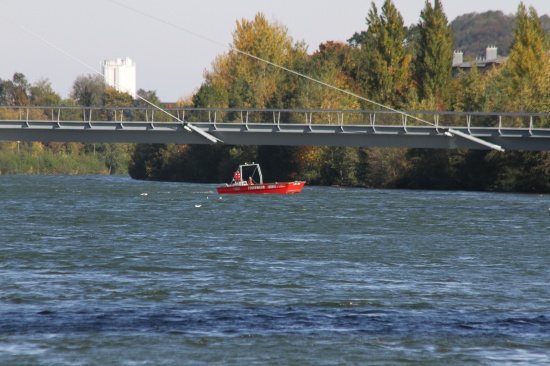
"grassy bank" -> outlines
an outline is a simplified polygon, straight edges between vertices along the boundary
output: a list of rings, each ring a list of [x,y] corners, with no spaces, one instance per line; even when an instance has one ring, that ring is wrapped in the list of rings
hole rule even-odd
[[[11,174],[44,174],[48,175],[101,174],[128,174],[129,146],[117,146],[105,144],[90,145],[80,144],[55,144],[2,142],[0,146],[0,175]]]

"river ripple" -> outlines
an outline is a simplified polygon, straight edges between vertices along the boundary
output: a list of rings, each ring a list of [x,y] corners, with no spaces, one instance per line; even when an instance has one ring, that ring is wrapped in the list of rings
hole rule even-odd
[[[218,196],[213,185],[131,181],[125,177],[81,176],[0,176],[0,365],[80,365],[113,364],[129,365],[270,364],[300,365],[371,364],[473,364],[550,364],[550,197],[540,195],[326,188],[306,186],[301,194],[293,196]]]

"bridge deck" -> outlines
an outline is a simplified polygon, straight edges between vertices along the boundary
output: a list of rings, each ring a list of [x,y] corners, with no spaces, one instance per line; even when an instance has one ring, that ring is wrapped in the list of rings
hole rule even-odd
[[[82,120],[74,120],[74,108],[72,120],[64,120],[61,115],[66,109],[41,107],[52,114],[52,120],[28,118],[33,114],[32,108],[18,108],[19,119],[5,119],[0,111],[0,140],[7,141],[147,143],[208,144],[212,142],[197,132],[201,131],[230,145],[277,145],[395,147],[461,149],[491,149],[493,144],[506,150],[550,150],[550,128],[544,127],[550,114],[515,114],[415,112],[415,115],[431,116],[435,123],[428,125],[402,115],[381,111],[325,111],[247,110],[244,115],[242,110],[212,109],[184,109],[173,111],[175,117],[162,122],[153,118],[153,110],[131,109],[100,109],[111,114],[114,121],[92,121],[92,112],[80,109]],[[191,122],[192,132],[183,121],[185,116],[189,117],[192,112],[202,113],[208,121]],[[282,113],[304,116],[301,122],[279,122]],[[128,111],[145,114],[144,120],[128,120]],[[215,121],[222,115],[226,116],[233,114],[232,119],[240,113],[241,119]],[[474,118],[482,119],[485,125],[497,122],[495,126],[474,126]],[[248,122],[251,115],[263,117],[274,117],[263,121]],[[503,121],[509,119],[515,126],[505,126]],[[526,126],[516,126],[523,121]],[[315,114],[323,116],[315,120]],[[91,110],[99,115],[99,110]],[[457,121],[465,122],[462,126]]]

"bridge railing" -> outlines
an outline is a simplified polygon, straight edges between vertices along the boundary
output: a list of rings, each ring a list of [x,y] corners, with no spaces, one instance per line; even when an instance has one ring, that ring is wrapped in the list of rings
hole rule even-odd
[[[310,109],[264,109],[214,108],[166,108],[165,112],[149,107],[132,107],[32,106],[0,106],[0,121],[53,122],[92,122],[97,123],[109,121],[124,122],[163,123],[200,122],[207,123],[276,124],[302,124],[311,125],[318,124],[339,125],[390,126],[429,126],[437,128],[442,127],[462,127],[473,128],[484,127],[513,128],[546,129],[550,128],[550,113],[477,112],[404,111],[400,112],[385,110],[332,110]]]

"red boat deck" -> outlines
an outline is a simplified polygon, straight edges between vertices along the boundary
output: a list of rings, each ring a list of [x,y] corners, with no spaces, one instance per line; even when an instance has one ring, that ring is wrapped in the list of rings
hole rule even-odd
[[[219,194],[291,194],[300,193],[306,182],[304,181],[285,182],[263,183],[263,176],[259,164],[255,163],[247,163],[239,165],[238,171],[234,171],[232,183],[216,188]],[[249,179],[244,179],[247,175]]]
[[[304,181],[296,181],[294,182],[268,183],[260,184],[237,184],[222,186],[217,188],[218,194],[291,194],[300,193],[306,182]]]

